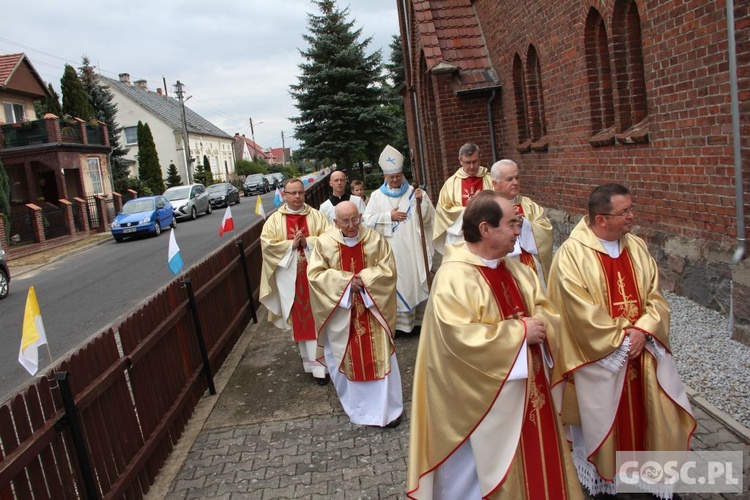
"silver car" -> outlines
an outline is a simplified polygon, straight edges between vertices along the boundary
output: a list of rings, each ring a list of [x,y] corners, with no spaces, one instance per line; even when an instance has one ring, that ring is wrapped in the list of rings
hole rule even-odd
[[[163,194],[171,203],[174,208],[174,215],[178,220],[188,218],[192,220],[196,219],[199,213],[204,213],[207,215],[212,212],[212,208],[209,195],[204,185],[198,183],[182,186],[175,186],[166,190]]]

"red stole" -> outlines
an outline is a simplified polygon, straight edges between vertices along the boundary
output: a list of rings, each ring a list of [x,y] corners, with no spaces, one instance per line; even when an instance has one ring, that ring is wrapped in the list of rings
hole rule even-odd
[[[526,499],[554,498],[567,498],[567,489],[564,473],[565,469],[550,390],[543,366],[544,361],[540,344],[527,345],[531,358],[530,372],[527,381],[527,399],[518,451],[515,459],[520,459],[525,481]],[[504,318],[511,319],[519,319],[529,315],[524,303],[517,283],[502,260],[496,269],[480,266],[478,268],[488,282]]]
[[[461,179],[461,198],[462,206],[466,206],[469,200],[474,196],[480,191],[483,190],[483,177],[467,177]]]
[[[348,341],[344,357],[345,362],[349,364],[350,369],[345,371],[349,380],[359,382],[377,380],[377,361],[373,343],[372,328],[370,324],[371,315],[365,305],[360,293],[352,293],[352,299],[351,316]],[[356,274],[365,268],[365,261],[364,248],[361,241],[352,247],[339,243],[342,269]]]
[[[530,267],[536,274],[537,272],[536,264],[532,254],[531,254],[522,248],[521,253],[519,257],[520,262]],[[516,209],[518,215],[525,215],[521,203],[514,205]]]
[[[646,450],[646,413],[643,386],[644,379],[642,373],[642,355],[627,364],[624,384],[613,428],[618,451],[637,451]],[[607,290],[611,317],[625,317],[633,324],[641,315],[642,306],[632,262],[627,246],[616,260],[607,255],[597,252],[606,277]]]
[[[297,248],[297,273],[295,283],[295,296],[291,311],[293,337],[295,341],[301,341],[316,340],[316,335],[310,303],[309,283],[307,276],[307,268],[308,264],[303,248]],[[301,231],[305,237],[310,237],[305,214],[286,214],[286,221],[287,239],[292,240],[297,231]]]

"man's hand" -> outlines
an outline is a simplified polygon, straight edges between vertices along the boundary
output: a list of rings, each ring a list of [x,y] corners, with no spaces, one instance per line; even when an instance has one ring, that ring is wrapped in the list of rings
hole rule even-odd
[[[396,209],[394,209],[390,212],[391,218],[391,220],[395,222],[399,222],[405,220],[407,216],[406,212],[401,212]]]
[[[532,317],[522,319],[526,326],[526,340],[529,345],[540,344],[546,339],[546,325],[542,320]]]
[[[364,284],[362,278],[358,275],[356,275],[352,278],[351,283],[351,287],[353,292],[358,293],[364,288]]]
[[[416,190],[415,188],[415,197],[417,200],[421,200],[423,196],[423,192],[422,189],[417,188]]]
[[[638,329],[632,328],[626,328],[625,333],[630,339],[630,347],[628,356],[630,360],[636,359],[637,357],[641,355],[646,344],[647,340],[646,336],[644,332]]]
[[[303,248],[303,250],[306,246],[306,239],[304,235],[301,231],[297,231],[295,234],[293,242],[293,248]]]

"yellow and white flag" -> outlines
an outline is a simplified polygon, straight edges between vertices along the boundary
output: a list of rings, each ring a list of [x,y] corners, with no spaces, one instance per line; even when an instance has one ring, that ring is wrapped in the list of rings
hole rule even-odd
[[[22,339],[18,358],[19,362],[31,375],[35,375],[38,371],[39,357],[39,348],[47,343],[46,335],[35,291],[33,285],[29,289],[25,309],[23,325]]]
[[[259,196],[258,194],[256,203],[255,212],[256,214],[262,216],[266,220],[266,216],[260,194]]]

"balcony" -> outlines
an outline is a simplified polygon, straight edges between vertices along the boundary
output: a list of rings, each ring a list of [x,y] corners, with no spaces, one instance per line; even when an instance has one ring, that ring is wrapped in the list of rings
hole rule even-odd
[[[0,125],[0,149],[36,147],[46,144],[71,144],[105,146],[109,146],[106,124],[91,124],[79,119],[62,119],[49,113],[44,119],[10,124]]]

